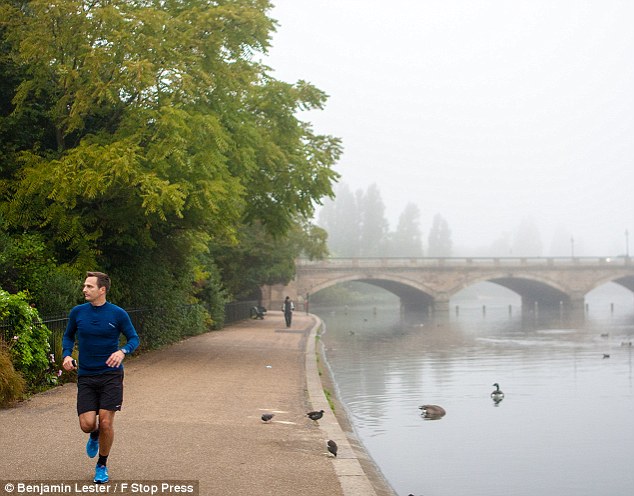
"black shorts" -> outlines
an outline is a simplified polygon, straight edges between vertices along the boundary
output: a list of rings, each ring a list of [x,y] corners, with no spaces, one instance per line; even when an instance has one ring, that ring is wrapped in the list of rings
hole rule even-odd
[[[77,389],[77,410],[78,416],[85,412],[94,411],[98,413],[100,409],[112,411],[117,411],[121,410],[123,399],[123,380],[124,376],[123,371],[116,371],[97,375],[83,376],[78,376]]]

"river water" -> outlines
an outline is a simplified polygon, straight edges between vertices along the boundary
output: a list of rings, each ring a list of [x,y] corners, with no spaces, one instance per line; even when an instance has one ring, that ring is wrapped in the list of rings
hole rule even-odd
[[[323,341],[339,399],[343,402],[357,435],[398,495],[453,496],[525,496],[537,494],[559,496],[631,496],[634,492],[634,380],[633,376],[634,300],[628,291],[604,291],[588,294],[586,315],[569,317],[558,311],[521,312],[516,300],[497,299],[452,301],[451,313],[434,319],[428,316],[400,315],[397,304],[345,309],[340,307],[310,308],[327,324]],[[439,420],[424,420],[418,407],[422,404],[441,404],[448,413]],[[506,396],[498,404],[489,397],[497,382]]]

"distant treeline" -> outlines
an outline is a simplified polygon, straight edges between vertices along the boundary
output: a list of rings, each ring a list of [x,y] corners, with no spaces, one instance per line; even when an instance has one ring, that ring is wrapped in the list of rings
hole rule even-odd
[[[395,230],[391,231],[385,215],[385,207],[378,186],[374,183],[364,191],[360,189],[353,193],[344,182],[337,186],[335,199],[326,201],[319,213],[318,224],[328,232],[328,247],[331,255],[342,257],[445,257],[452,256],[452,244],[451,233],[447,221],[439,214],[435,215],[427,240],[427,247],[423,243],[423,236],[420,225],[420,210],[416,204],[408,203],[400,216]]]
[[[346,183],[337,184],[335,199],[328,199],[319,211],[318,224],[328,233],[328,248],[332,256],[347,257],[423,257],[477,256],[500,257],[514,256],[527,257],[542,256],[544,251],[540,233],[535,223],[529,218],[520,219],[514,233],[505,232],[495,239],[477,239],[472,246],[458,246],[454,241],[448,220],[438,213],[434,214],[432,224],[423,230],[421,226],[421,211],[418,205],[412,202],[407,203],[398,220],[396,227],[392,230],[385,214],[385,207],[378,185],[372,184],[366,190],[358,189],[354,193]],[[571,254],[572,236],[561,227],[554,235],[549,251],[552,256],[565,256]]]

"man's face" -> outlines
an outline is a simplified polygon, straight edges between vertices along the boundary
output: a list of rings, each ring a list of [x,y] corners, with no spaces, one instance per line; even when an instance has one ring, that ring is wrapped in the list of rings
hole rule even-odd
[[[85,298],[87,302],[93,302],[99,299],[105,292],[105,287],[98,288],[97,277],[87,277],[84,283],[83,287],[83,291]]]

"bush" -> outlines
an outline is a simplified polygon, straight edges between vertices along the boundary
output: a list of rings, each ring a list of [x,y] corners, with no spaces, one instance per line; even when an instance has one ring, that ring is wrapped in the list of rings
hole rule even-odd
[[[179,341],[184,338],[200,334],[206,332],[210,326],[208,314],[202,306],[197,304],[187,306],[179,305],[144,310],[135,316],[134,323],[140,338],[140,349],[144,350],[155,349]]]
[[[23,398],[26,388],[26,382],[20,373],[15,370],[8,349],[4,346],[0,346],[0,408],[4,408],[10,406],[17,401]]]
[[[227,293],[223,286],[221,277],[217,267],[212,263],[208,263],[206,270],[199,279],[197,283],[198,290],[196,296],[208,313],[208,317],[207,328],[218,329],[222,328],[225,320],[225,305],[230,301]]]
[[[50,353],[49,339],[51,334],[48,328],[41,323],[37,311],[28,304],[27,296],[23,293],[12,294],[0,289],[0,320],[9,324],[10,343],[8,349],[15,369],[20,372],[27,382],[29,389],[36,390],[43,386],[56,384],[57,378],[54,369],[54,358]]]

